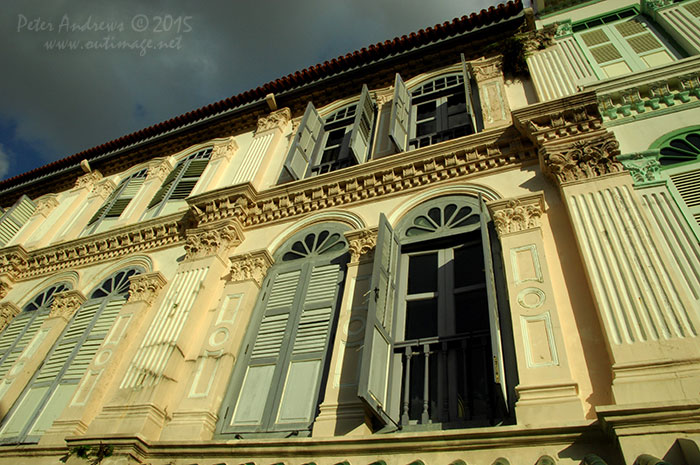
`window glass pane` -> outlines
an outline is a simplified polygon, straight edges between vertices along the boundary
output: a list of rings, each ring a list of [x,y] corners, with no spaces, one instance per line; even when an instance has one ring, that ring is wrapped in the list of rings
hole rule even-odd
[[[436,101],[426,102],[421,104],[417,106],[417,119],[418,121],[433,117],[435,113],[436,105]]]
[[[486,291],[483,287],[482,289],[460,293],[455,295],[455,330],[457,334],[468,332],[483,330],[489,330],[488,303]]]
[[[408,285],[407,292],[410,295],[426,292],[433,292],[437,290],[437,253],[433,253],[409,256],[409,266]]]
[[[483,283],[485,279],[482,247],[480,243],[470,245],[458,248],[454,250],[454,281],[456,289],[466,286]]]
[[[421,123],[416,126],[416,136],[419,137],[432,134],[436,132],[436,122],[433,120]]]
[[[424,300],[410,301],[406,303],[406,318],[405,339],[409,340],[414,339],[425,338],[437,336],[437,299],[433,298]]]

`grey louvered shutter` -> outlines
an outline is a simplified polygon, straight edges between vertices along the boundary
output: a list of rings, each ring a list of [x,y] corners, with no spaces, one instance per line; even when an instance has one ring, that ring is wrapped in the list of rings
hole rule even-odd
[[[275,403],[279,398],[279,407],[274,408],[273,430],[287,430],[308,429],[316,416],[316,411],[328,348],[330,330],[333,323],[341,278],[341,270],[339,264],[327,264],[312,267],[307,281],[303,287],[303,297],[292,328],[287,359],[282,367],[275,397]]]
[[[358,104],[349,144],[352,155],[358,164],[364,163],[368,157],[371,143],[372,131],[375,117],[374,106],[370,95],[367,86],[363,84],[361,95]]]
[[[0,219],[0,246],[5,246],[17,233],[33,214],[36,208],[36,204],[24,194],[11,208],[4,213]]]
[[[483,250],[487,297],[489,310],[489,321],[491,337],[492,361],[494,381],[500,388],[503,402],[506,409],[508,408],[507,387],[505,374],[500,320],[499,316],[491,246],[490,243],[490,236],[488,228],[488,213],[480,196],[479,195],[480,211],[480,225]]]
[[[304,178],[309,165],[311,163],[316,145],[320,138],[323,126],[323,120],[318,114],[312,103],[310,101],[307,106],[298,130],[291,145],[291,147],[284,165],[285,169],[292,178],[296,180]]]
[[[461,54],[462,72],[465,91],[466,108],[471,122],[473,131],[476,132],[475,117],[474,119],[473,108],[471,93],[471,76],[467,68],[467,65],[464,54]]]
[[[152,199],[147,208],[151,208],[159,204],[163,201],[165,197],[168,193],[171,187],[180,173],[185,167],[185,161],[183,160],[170,172],[163,182],[161,186]]]
[[[389,136],[394,143],[398,151],[405,151],[407,146],[409,127],[409,119],[411,102],[410,101],[410,95],[403,81],[397,72],[395,79],[393,99],[391,109]]]
[[[393,422],[398,425],[398,418],[391,418],[389,410],[389,404],[392,393],[389,378],[394,340],[393,327],[395,309],[396,275],[399,253],[399,244],[398,239],[385,215],[381,213],[379,224],[373,271],[371,280],[364,342],[358,390],[358,395],[375,414],[385,423]]]
[[[105,212],[112,204],[119,193],[118,189],[111,193],[109,197],[88,222],[87,227],[92,225],[102,218]]]

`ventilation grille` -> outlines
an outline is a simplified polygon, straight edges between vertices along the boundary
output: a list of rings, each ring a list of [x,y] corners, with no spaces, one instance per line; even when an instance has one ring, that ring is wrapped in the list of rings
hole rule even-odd
[[[655,50],[662,47],[661,43],[651,33],[647,33],[642,35],[628,39],[628,42],[632,48],[637,54]]]
[[[606,33],[601,29],[580,34],[586,46],[590,47],[602,44],[610,41]]]

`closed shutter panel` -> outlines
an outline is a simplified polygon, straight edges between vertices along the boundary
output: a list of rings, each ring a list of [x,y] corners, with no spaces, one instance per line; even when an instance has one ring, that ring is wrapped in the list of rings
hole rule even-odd
[[[286,172],[295,180],[304,178],[313,156],[316,145],[320,138],[323,126],[323,121],[311,102],[309,102],[306,109],[298,130],[292,143],[291,147],[284,165]]]
[[[626,74],[632,71],[629,61],[624,59],[622,54],[617,45],[612,41],[608,31],[604,28],[600,28],[594,30],[581,33],[580,37],[597,65],[602,70],[604,74],[603,78],[616,76]]]
[[[382,422],[398,424],[398,418],[393,416],[390,408],[391,396],[389,381],[394,336],[392,326],[394,321],[397,265],[399,256],[399,244],[398,239],[384,214],[380,214],[380,218],[371,283],[361,367],[358,390],[358,395]]]
[[[648,27],[645,23],[637,19],[633,19],[615,25],[616,29],[631,48],[635,54],[641,58],[647,67],[653,67],[672,62],[673,58],[669,52]]]
[[[363,85],[361,95],[357,106],[357,110],[352,130],[350,142],[350,149],[354,158],[358,164],[364,163],[368,158],[375,115],[374,109],[374,105],[366,85]]]
[[[17,233],[33,214],[36,208],[36,204],[24,194],[0,219],[0,246],[5,246]]]
[[[13,350],[25,329],[32,329],[27,327],[33,316],[30,312],[23,312],[16,316],[4,331],[0,337],[0,379],[4,378],[12,365],[17,359],[21,351],[17,351]]]
[[[700,225],[700,169],[693,170],[669,175],[670,178],[689,216],[689,220],[696,230]]]
[[[161,186],[152,199],[147,208],[149,209],[158,205],[163,201],[166,195],[167,195],[176,179],[185,166],[185,161],[181,161],[168,175]]]
[[[410,99],[410,95],[403,81],[397,72],[395,78],[394,91],[391,109],[391,114],[389,135],[399,152],[405,151],[407,147],[408,134],[409,130],[409,117],[411,104]]]

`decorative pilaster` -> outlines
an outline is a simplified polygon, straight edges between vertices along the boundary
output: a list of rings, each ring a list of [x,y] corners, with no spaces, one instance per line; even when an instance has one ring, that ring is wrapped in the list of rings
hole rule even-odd
[[[54,300],[51,307],[49,318],[60,317],[67,321],[69,321],[75,312],[86,301],[86,297],[78,290],[69,290],[54,294]]]
[[[230,220],[223,224],[220,223],[216,224],[208,225],[207,229],[201,229],[191,230],[187,232],[187,238],[184,246],[186,253],[186,258],[190,260],[226,252],[229,248],[234,247],[242,242],[244,237],[242,228],[238,222]]]
[[[356,230],[347,232],[345,235],[349,243],[349,248],[351,255],[351,263],[358,263],[361,261],[372,261],[377,238],[377,228],[372,229]]]
[[[539,150],[541,170],[559,185],[567,182],[587,180],[606,175],[622,172],[622,165],[615,157],[620,154],[619,144],[612,133],[606,132],[596,137],[569,141],[544,146]]]
[[[2,302],[0,305],[0,331],[2,331],[20,311],[20,310],[14,303],[10,302]]]
[[[231,263],[230,272],[230,281],[234,282],[253,281],[260,288],[269,268],[273,264],[274,260],[265,249],[241,255],[228,257]]]
[[[39,198],[35,201],[37,205],[33,215],[41,215],[46,219],[53,209],[58,206],[57,195],[55,194],[48,194]]]
[[[265,131],[272,129],[283,129],[291,120],[291,110],[287,107],[285,107],[272,112],[266,116],[259,117],[257,127],[256,134]]]
[[[142,274],[134,275],[129,278],[130,283],[128,303],[143,302],[150,306],[155,300],[161,290],[168,282],[160,272],[153,272]]]
[[[102,174],[99,171],[95,170],[87,173],[77,178],[74,187],[74,189],[86,188],[90,191],[92,191],[96,183],[103,178]]]
[[[571,420],[582,420],[584,416],[583,407],[579,398],[579,385],[573,381],[560,322],[560,308],[555,301],[554,285],[547,266],[541,224],[545,209],[543,192],[491,202],[487,205],[500,239],[509,297],[515,347],[519,370],[518,400],[516,407],[518,420],[533,424],[560,421],[562,417]]]
[[[478,86],[484,129],[489,129],[506,126],[511,124],[510,108],[505,93],[505,83],[502,68],[502,56],[498,55],[487,58],[483,57],[477,60],[469,62],[470,71]]]

